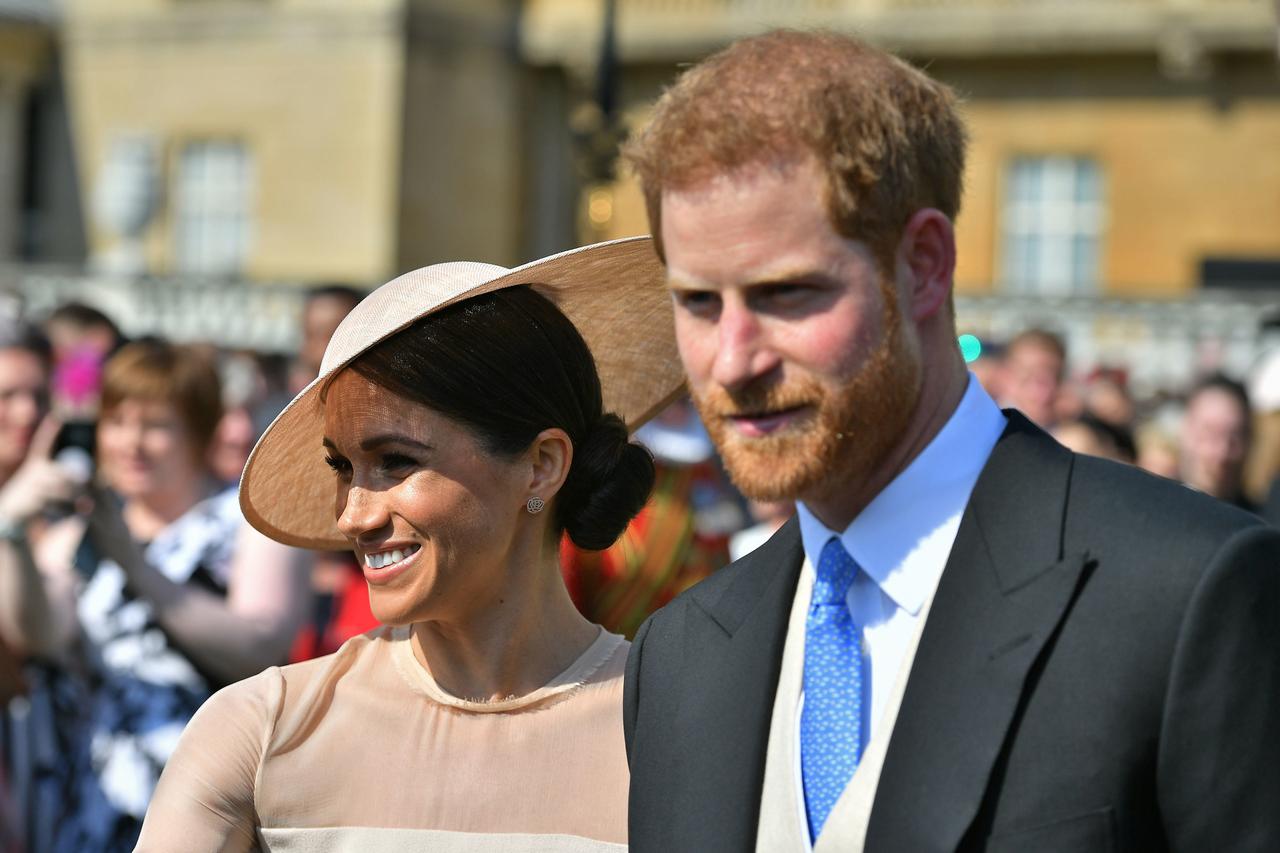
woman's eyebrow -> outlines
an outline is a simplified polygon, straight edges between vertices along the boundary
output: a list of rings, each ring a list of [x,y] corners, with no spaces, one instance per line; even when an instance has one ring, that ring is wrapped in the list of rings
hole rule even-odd
[[[358,446],[361,450],[367,452],[384,445],[391,444],[409,445],[428,452],[435,448],[431,445],[397,433],[383,433],[363,439]],[[337,451],[337,446],[332,439],[324,437],[321,445],[327,449]]]
[[[409,445],[428,452],[433,449],[431,445],[398,433],[383,433],[366,438],[359,443],[360,450],[367,452],[387,444]]]

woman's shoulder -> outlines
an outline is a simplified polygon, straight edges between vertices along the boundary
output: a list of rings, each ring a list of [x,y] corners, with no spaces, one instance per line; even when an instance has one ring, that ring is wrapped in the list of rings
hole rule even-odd
[[[602,629],[601,634],[596,643],[588,651],[585,662],[590,670],[583,680],[589,684],[599,684],[619,682],[624,676],[626,662],[631,644],[626,638]]]
[[[205,702],[204,707],[211,706],[221,712],[266,714],[269,718],[277,716],[283,705],[295,706],[319,685],[331,685],[338,680],[361,679],[380,667],[376,659],[386,655],[391,644],[396,643],[395,629],[380,626],[371,631],[352,637],[333,653],[288,665],[270,667],[255,675],[224,687]]]
[[[275,668],[290,689],[295,690],[316,681],[339,677],[351,678],[365,675],[370,668],[376,668],[386,663],[393,647],[407,639],[401,635],[406,633],[407,629],[381,625],[370,630],[347,639],[337,650],[325,655]]]

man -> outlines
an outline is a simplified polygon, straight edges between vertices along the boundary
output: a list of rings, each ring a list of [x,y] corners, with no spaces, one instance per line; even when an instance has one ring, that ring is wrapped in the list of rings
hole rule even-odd
[[[905,64],[863,43],[835,35],[780,32],[742,41],[688,71],[658,104],[651,125],[628,147],[671,283],[678,339],[692,394],[735,482],[753,499],[797,498],[797,516],[762,547],[673,601],[640,628],[629,661],[623,712],[632,771],[630,841],[632,851],[803,851],[1280,849],[1280,720],[1273,703],[1280,690],[1280,535],[1246,514],[1125,466],[1071,454],[1015,411],[1001,412],[966,371],[955,341],[951,296],[964,136],[951,92]]]
[[[1219,373],[1198,382],[1188,396],[1180,431],[1180,460],[1182,480],[1193,488],[1249,511],[1258,509],[1244,493],[1244,468],[1250,445],[1252,420],[1250,403],[1244,386]]]
[[[1058,419],[1057,406],[1061,390],[1066,358],[1065,345],[1060,337],[1044,329],[1032,328],[1019,333],[1010,342],[1006,350],[1004,378],[1004,400],[1010,407],[1015,408],[1040,427],[1049,429],[1056,425]]]
[[[323,284],[309,289],[305,295],[301,319],[301,342],[296,360],[291,370],[289,382],[291,393],[297,393],[318,375],[325,350],[332,336],[341,322],[361,300],[365,294],[355,288],[340,284]]]

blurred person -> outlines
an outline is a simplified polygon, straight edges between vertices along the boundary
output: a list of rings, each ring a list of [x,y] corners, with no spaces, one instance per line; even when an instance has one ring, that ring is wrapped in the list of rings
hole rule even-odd
[[[41,494],[52,493],[61,501],[68,501],[76,491],[76,477],[53,460],[60,424],[48,416],[50,403],[49,387],[52,353],[48,340],[34,327],[6,322],[0,325],[0,539],[7,543],[8,551],[0,556],[0,600],[9,606],[0,606],[0,639],[11,648],[25,652],[46,653],[53,645],[49,628],[50,620],[37,586],[23,582],[21,571],[29,569],[28,579],[36,576],[30,559],[25,519],[41,508]],[[42,536],[47,525],[39,523],[31,535]]]
[[[1188,485],[1204,493],[1251,512],[1256,512],[1258,507],[1245,493],[1243,477],[1245,461],[1249,454],[1252,426],[1250,405],[1246,389],[1242,384],[1222,374],[1214,374],[1198,382],[1188,394],[1179,437],[1181,479]]]
[[[981,352],[978,357],[968,365],[970,370],[989,395],[994,399],[1002,399],[1006,396],[1005,387],[1005,346],[983,340]]]
[[[49,742],[50,731],[37,735],[32,729],[25,714],[9,715],[9,701],[32,690],[39,692],[39,677],[23,673],[23,665],[32,653],[40,652],[40,641],[29,642],[22,629],[25,625],[38,628],[48,615],[39,608],[44,599],[27,597],[25,587],[17,580],[22,567],[13,565],[10,555],[0,555],[0,600],[13,602],[14,607],[0,609],[0,850],[22,850],[28,839],[41,837],[30,824],[28,802],[32,779],[32,762],[14,760],[29,754],[36,742]],[[14,503],[28,487],[23,477],[14,478],[26,461],[49,408],[49,381],[53,351],[46,337],[35,327],[7,317],[0,320],[0,507]],[[43,431],[50,441],[56,425],[51,424]],[[0,530],[0,537],[15,535],[16,530]],[[56,472],[41,472],[44,477],[59,477]],[[43,697],[35,694],[30,701],[41,702]],[[7,619],[16,613],[17,624]]]
[[[350,640],[334,655],[265,672],[220,692],[197,714],[164,773],[138,851],[243,851],[260,842],[273,849],[530,850],[618,851],[625,847],[627,771],[620,708],[627,641],[582,617],[567,594],[557,563],[562,534],[588,550],[608,547],[643,505],[654,478],[651,457],[627,433],[681,387],[660,269],[645,238],[589,247],[510,270],[482,263],[441,264],[408,273],[378,289],[345,319],[325,355],[322,378],[305,389],[263,435],[245,473],[241,495],[245,513],[261,530],[286,541],[332,550],[347,543],[361,558],[377,616],[389,626]]]
[[[37,328],[25,324],[0,321],[0,488],[7,483],[26,458],[37,428],[49,410],[50,402],[49,380],[52,363],[52,348],[46,337]]]
[[[729,547],[730,559],[736,561],[766,542],[794,513],[794,501],[769,501],[753,500],[748,503],[749,512],[755,523],[734,534],[730,539]]]
[[[1132,437],[1127,432],[1090,413],[1086,412],[1075,419],[1061,422],[1050,431],[1051,435],[1063,445],[1074,452],[1131,464],[1136,462],[1136,450]]]
[[[334,332],[345,317],[363,298],[365,294],[356,288],[340,284],[327,284],[310,288],[304,297],[301,319],[301,345],[291,373],[290,392],[296,394],[318,375],[325,350]]]
[[[117,324],[103,311],[85,303],[74,301],[67,301],[55,308],[44,321],[45,331],[54,349],[55,357],[82,350],[91,350],[101,356],[108,356],[124,343],[124,337]]]
[[[1181,466],[1177,439],[1171,432],[1156,422],[1149,422],[1139,426],[1135,435],[1135,443],[1137,450],[1136,464],[1141,468],[1153,474],[1172,480],[1180,480]]]
[[[1041,328],[1031,328],[1017,334],[1006,346],[1003,377],[1004,405],[1017,409],[1042,428],[1051,428],[1059,418],[1059,397],[1062,390],[1066,364],[1066,349],[1061,336]]]
[[[58,765],[44,768],[44,786],[58,788],[60,805],[53,851],[131,850],[156,781],[186,722],[214,689],[283,660],[304,608],[305,576],[295,553],[246,526],[236,505],[236,490],[222,487],[208,468],[207,451],[221,412],[221,395],[215,367],[192,349],[152,340],[126,345],[105,364],[97,442],[98,485],[83,486],[47,475],[42,457],[52,448],[48,433],[14,479],[27,478],[21,494],[0,502],[0,517],[9,533],[0,546],[0,571],[49,613],[39,626],[24,625],[17,597],[0,600],[5,621],[58,665],[53,713],[61,754]],[[32,561],[27,541],[51,511],[61,518],[46,526]],[[40,576],[26,569],[34,561]]]
[[[210,467],[217,480],[229,485],[238,483],[242,471],[258,435],[254,412],[267,393],[266,384],[253,353],[248,352],[217,353],[217,362],[222,385],[223,413],[216,428],[209,452]]]
[[[290,662],[297,662],[332,653],[347,640],[374,628],[379,624],[372,612],[367,589],[361,567],[349,548],[339,551],[313,553],[310,580],[313,595],[311,609],[290,653]],[[289,372],[289,393],[295,396],[319,375],[324,354],[333,334],[343,320],[364,297],[364,293],[348,285],[326,284],[311,288],[306,293],[300,319],[301,345]]]
[[[1083,400],[1083,411],[1118,429],[1131,430],[1135,424],[1136,409],[1134,401],[1129,391],[1122,371],[1107,369],[1097,369],[1084,381]]]
[[[914,66],[856,38],[827,32],[776,31],[738,41],[683,72],[627,146],[669,282],[679,351],[691,393],[736,485],[752,499],[796,499],[796,517],[747,557],[718,571],[656,613],[638,630],[625,673],[624,724],[631,771],[629,848],[633,853],[840,850],[900,851],[1280,849],[1280,719],[1269,700],[1280,688],[1280,628],[1271,605],[1280,599],[1280,533],[1244,512],[1133,468],[1069,452],[1017,411],[1002,412],[966,369],[956,338],[953,294],[966,133],[955,94]]]
[[[84,303],[72,301],[59,306],[45,319],[44,328],[53,348],[54,371],[52,382],[54,409],[63,420],[92,422],[97,415],[103,362],[124,343],[124,337],[115,322],[102,311]]]
[[[738,498],[721,469],[713,445],[688,398],[679,399],[638,430],[635,438],[654,454],[655,482],[650,500],[613,545],[601,552],[578,548],[566,540],[561,547],[561,567],[572,598],[586,617],[629,639],[651,613],[728,561],[729,536],[743,525],[744,518]]]

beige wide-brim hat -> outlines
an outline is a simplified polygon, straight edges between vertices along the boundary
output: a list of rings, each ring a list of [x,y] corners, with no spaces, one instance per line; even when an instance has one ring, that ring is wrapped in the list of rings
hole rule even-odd
[[[406,273],[370,293],[340,324],[326,348],[319,375],[286,407],[261,436],[247,461],[240,484],[240,506],[249,523],[269,537],[290,545],[327,550],[343,550],[350,546],[335,524],[335,478],[324,461],[322,389],[335,374],[370,347],[437,310],[466,299],[511,286],[529,285],[556,304],[580,332],[594,357],[602,385],[604,410],[618,414],[632,430],[657,413],[682,392],[684,378],[675,343],[670,299],[666,291],[664,271],[647,236],[586,246],[510,269],[484,263],[462,262],[437,264]]]

